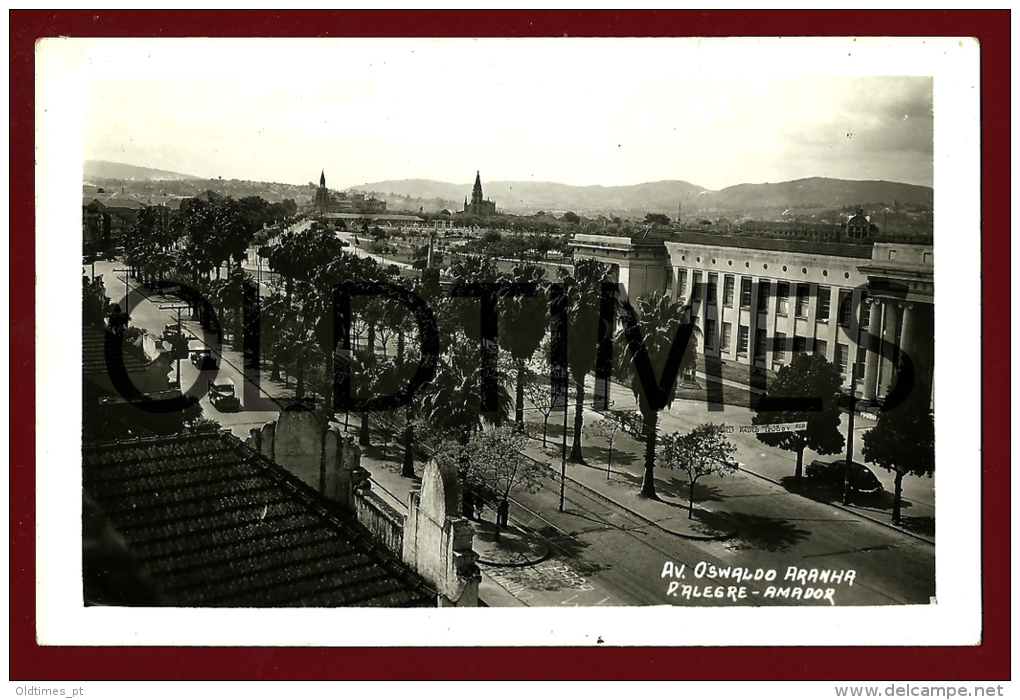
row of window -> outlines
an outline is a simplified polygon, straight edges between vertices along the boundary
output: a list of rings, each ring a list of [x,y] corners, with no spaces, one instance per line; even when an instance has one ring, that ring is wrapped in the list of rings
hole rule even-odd
[[[718,278],[717,273],[708,273],[707,283],[702,284],[702,272],[693,271],[690,299],[693,303],[703,301],[711,305],[717,304]],[[810,309],[813,285],[806,283],[794,283],[794,312],[797,317],[807,318]],[[815,321],[826,322],[830,319],[831,287],[818,285],[815,294]],[[840,289],[838,297],[839,325],[850,327],[852,319],[852,291]],[[779,280],[776,284],[776,313],[786,315],[790,312],[791,283]],[[757,305],[758,313],[767,313],[770,307],[772,285],[769,280],[759,281]],[[751,309],[753,278],[741,277],[739,303],[741,309]],[[723,307],[733,308],[735,299],[735,276],[726,275],[723,282]],[[679,270],[678,293],[683,297],[686,289],[686,270]],[[870,307],[862,303],[860,323],[866,326],[870,319]]]
[[[773,365],[781,365],[787,363],[788,339],[785,333],[777,332],[774,337]],[[834,361],[842,373],[847,373],[850,352],[848,344],[836,343]],[[715,319],[705,319],[704,347],[706,351],[715,351],[715,346],[717,323]],[[738,327],[736,354],[746,356],[749,350],[750,328],[744,324]],[[728,352],[731,348],[733,324],[723,321],[720,339],[720,352]],[[765,362],[767,347],[767,336],[763,331],[757,334],[754,358],[757,361]],[[794,336],[792,344],[792,353],[801,353],[808,352],[808,337]],[[867,351],[865,347],[857,347],[858,376],[863,377]],[[827,341],[816,338],[810,351],[824,357],[827,353]]]
[[[802,267],[801,273],[806,275],[810,272],[807,267]],[[762,263],[762,270],[768,270],[770,266],[766,263]],[[783,264],[782,270],[785,274],[789,271],[789,267]],[[895,251],[890,251],[890,260],[895,259]],[[930,261],[930,253],[925,253],[925,262]],[[850,272],[844,272],[844,279],[850,279]],[[828,270],[823,268],[822,275],[828,277]],[[711,261],[712,265],[717,265],[717,259],[712,257]],[[696,262],[701,264],[702,258],[698,255]],[[745,268],[750,268],[751,262],[745,262]],[[686,262],[686,255],[681,255],[681,261]],[[728,266],[732,266],[734,261],[728,260],[727,262]]]

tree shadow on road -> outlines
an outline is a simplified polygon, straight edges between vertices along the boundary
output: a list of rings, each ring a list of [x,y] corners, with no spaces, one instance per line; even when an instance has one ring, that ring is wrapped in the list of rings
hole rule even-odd
[[[582,448],[585,458],[590,465],[602,468],[604,470],[609,458],[609,452],[608,448],[595,445],[589,445]],[[619,447],[614,447],[612,454],[612,468],[616,469],[617,465],[632,465],[636,460],[635,456],[628,452],[619,450]]]
[[[725,500],[725,496],[721,490],[715,486],[701,482],[696,482],[694,490],[694,498],[695,504],[702,502],[716,502]],[[664,492],[687,501],[690,495],[689,488],[689,483],[686,479],[682,479],[677,477],[673,477],[667,481],[659,483],[665,483],[667,488]]]
[[[667,479],[657,477],[655,482],[657,494],[681,500],[686,504],[690,496],[689,483],[686,479],[674,476]],[[725,500],[725,495],[718,487],[702,482],[695,483],[694,497],[695,504],[702,502],[720,502]],[[612,477],[627,482],[639,490],[643,480],[643,476],[625,472],[614,472]]]
[[[725,542],[729,549],[739,551],[755,550],[759,551],[780,552],[788,551],[792,546],[809,537],[811,533],[782,518],[774,518],[737,512],[715,513],[701,511],[697,514],[703,522],[719,529],[737,529],[736,534]]]
[[[587,560],[582,556],[590,544],[562,532],[551,526],[544,527],[529,530],[532,535],[540,538],[548,546],[548,557],[539,567],[538,575],[530,574],[526,571],[522,571],[520,577],[528,579],[528,585],[545,590],[559,590],[576,584],[576,576],[590,576],[606,569],[611,568],[609,564]]]

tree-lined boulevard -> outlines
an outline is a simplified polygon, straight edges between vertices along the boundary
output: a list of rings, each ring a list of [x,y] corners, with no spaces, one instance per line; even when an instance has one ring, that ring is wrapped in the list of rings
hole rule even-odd
[[[489,605],[778,604],[830,604],[826,600],[766,597],[764,584],[740,599],[686,595],[663,575],[666,562],[686,568],[682,585],[730,587],[731,576],[695,575],[699,568],[775,570],[780,587],[788,570],[855,570],[854,585],[836,584],[835,604],[925,604],[934,593],[934,545],[928,540],[887,525],[894,472],[875,468],[887,491],[876,499],[840,504],[839,494],[797,475],[793,463],[811,461],[815,445],[825,445],[828,460],[840,458],[839,448],[823,442],[808,443],[800,455],[748,433],[726,433],[733,460],[724,478],[707,464],[702,472],[663,468],[663,442],[671,446],[711,424],[748,425],[764,420],[751,409],[728,405],[712,412],[706,402],[668,395],[650,399],[632,362],[637,337],[645,341],[655,376],[661,376],[671,343],[685,323],[684,304],[656,298],[638,300],[632,326],[642,331],[617,337],[612,405],[617,416],[640,414],[627,430],[593,430],[608,413],[594,410],[598,295],[605,271],[581,263],[555,281],[540,268],[523,264],[504,274],[484,258],[468,258],[450,266],[450,279],[466,284],[531,283],[539,292],[536,298],[510,294],[497,299],[500,350],[485,344],[479,298],[451,298],[441,293],[438,276],[427,271],[409,284],[433,309],[440,329],[437,375],[410,404],[390,411],[329,412],[333,422],[356,435],[378,491],[401,508],[421,462],[437,454],[462,461],[467,492],[483,504],[484,532],[497,518],[508,536],[538,541],[547,555],[530,565],[511,568],[485,564],[482,597]],[[209,343],[220,359],[217,377],[232,379],[245,405],[240,413],[219,413],[203,396],[202,413],[244,439],[253,428],[276,419],[280,408],[296,398],[311,398],[327,407],[332,387],[331,358],[321,350],[332,342],[332,286],[351,279],[408,284],[399,270],[369,256],[351,255],[350,234],[337,234],[305,221],[268,234],[249,220],[237,243],[218,247],[220,259],[198,264],[186,254],[191,239],[164,237],[165,250],[131,252],[136,277],[130,277],[122,262],[96,262],[111,300],[128,306],[132,325],[156,333],[177,316],[169,308],[181,300],[166,290],[171,268],[152,268],[176,256],[196,286],[211,295],[226,344]],[[351,320],[354,341],[349,354],[353,394],[393,394],[421,359],[417,328],[405,308],[379,299],[356,299]],[[547,314],[549,282],[560,282],[567,292],[567,362],[572,404],[564,427],[562,409],[543,411],[537,398],[549,384],[547,357],[556,352],[555,319]],[[524,455],[540,467],[533,476],[492,470],[491,460],[515,437],[486,443],[497,425],[525,427]],[[904,513],[915,530],[935,518],[930,478],[903,478]],[[247,279],[260,294],[260,367],[244,345],[243,282]],[[210,325],[194,305],[181,318],[193,338],[215,337],[217,324]],[[181,362],[181,386],[200,388],[212,374]],[[484,405],[485,367],[499,368],[495,407]],[[867,456],[863,437],[874,422],[857,418],[853,454]],[[837,411],[830,431],[845,439],[846,415]],[[697,357],[680,356],[678,370],[691,374]]]

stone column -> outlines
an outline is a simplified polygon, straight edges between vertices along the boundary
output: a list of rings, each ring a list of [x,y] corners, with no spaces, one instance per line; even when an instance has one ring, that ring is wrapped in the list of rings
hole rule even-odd
[[[772,340],[774,339],[777,326],[777,320],[776,311],[778,304],[778,299],[773,295],[774,287],[774,283],[770,280],[759,280],[759,286],[767,287],[767,299],[765,331],[766,336],[769,340],[766,346],[764,369],[768,370],[772,369],[774,356],[772,349]]]
[[[907,354],[910,358],[912,362],[916,364],[918,359],[914,343],[914,305],[911,303],[904,303],[901,306],[903,312],[901,337],[899,344],[900,351]]]
[[[883,303],[884,315],[882,339],[884,342],[882,352],[882,364],[878,390],[881,396],[886,396],[895,379],[895,357],[897,349],[895,343],[900,321],[900,313],[896,303],[887,301]]]
[[[871,307],[869,318],[868,331],[869,336],[863,392],[863,399],[871,401],[875,400],[877,393],[876,389],[879,365],[881,361],[880,350],[878,343],[880,332],[881,318],[883,310],[880,299],[870,297],[867,302]]]

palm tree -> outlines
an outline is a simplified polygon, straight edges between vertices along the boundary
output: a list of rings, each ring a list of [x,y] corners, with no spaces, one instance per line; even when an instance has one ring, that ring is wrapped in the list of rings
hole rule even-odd
[[[221,324],[229,329],[235,349],[241,344],[238,332],[243,314],[244,292],[244,284],[254,285],[254,281],[251,276],[240,268],[232,268],[225,278],[218,279],[210,284],[213,303],[218,307]]]
[[[677,377],[683,372],[694,368],[698,359],[694,335],[701,334],[694,322],[690,307],[681,300],[675,301],[660,291],[639,298],[636,317],[629,304],[624,306],[621,328],[617,335],[616,352],[618,377],[629,381],[643,419],[643,430],[645,442],[645,468],[640,494],[645,497],[657,498],[654,481],[654,474],[659,411],[670,406],[676,396]]]
[[[569,301],[567,359],[570,374],[575,384],[576,399],[573,441],[569,457],[572,462],[583,463],[583,456],[581,447],[586,376],[595,369],[602,283],[613,281],[609,266],[592,259],[582,259],[575,263],[573,275],[561,268],[560,275],[567,287]]]
[[[505,372],[500,372],[497,384],[497,409],[491,413],[481,411],[482,385],[482,369],[477,353],[468,342],[452,342],[447,352],[440,356],[435,378],[424,387],[421,401],[422,419],[436,435],[464,444],[484,423],[499,424],[507,418],[512,400]]]
[[[377,386],[383,381],[382,372],[376,357],[371,351],[356,351],[352,353],[353,365],[351,374],[352,380],[352,391],[361,398],[367,398],[375,395]],[[371,446],[370,419],[370,414],[369,410],[362,410],[361,415],[361,422],[358,440],[361,446]]]
[[[524,430],[524,397],[527,364],[541,344],[548,328],[548,317],[545,311],[547,304],[539,295],[528,297],[508,295],[500,300],[500,344],[510,352],[516,365],[516,383],[515,420],[519,429]],[[509,283],[541,284],[546,276],[544,270],[533,264],[520,264],[514,266],[509,275],[502,277],[501,281]]]

